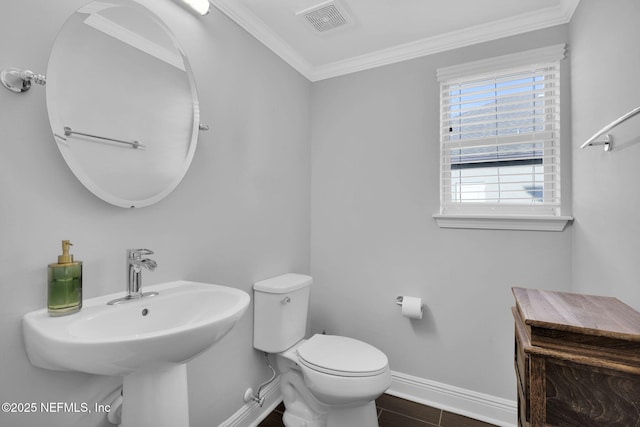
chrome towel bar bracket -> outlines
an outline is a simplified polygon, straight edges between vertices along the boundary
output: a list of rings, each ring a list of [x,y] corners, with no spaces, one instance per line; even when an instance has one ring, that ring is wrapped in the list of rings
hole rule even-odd
[[[0,81],[5,88],[17,93],[25,92],[29,90],[32,82],[42,85],[46,85],[46,77],[43,75],[37,74],[29,70],[22,70],[14,67],[5,69],[0,72]]]
[[[580,148],[584,148],[587,146],[603,146],[605,152],[611,151],[613,147],[613,137],[609,134],[605,134],[603,135],[598,135],[598,137],[602,136],[603,138],[602,140],[598,141],[592,141],[587,144],[580,147]]]
[[[613,137],[606,132],[610,132],[609,131],[628,119],[640,113],[640,107],[637,107],[624,115],[620,117],[601,129],[590,138],[586,142],[582,144],[580,148],[584,148],[588,146],[603,145],[604,147],[604,151],[610,151],[613,147]],[[602,136],[604,136],[604,140],[595,141]]]

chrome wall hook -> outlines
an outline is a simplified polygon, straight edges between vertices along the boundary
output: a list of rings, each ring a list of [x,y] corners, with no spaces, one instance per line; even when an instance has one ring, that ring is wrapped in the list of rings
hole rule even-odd
[[[46,85],[46,78],[44,75],[36,74],[29,70],[23,70],[16,68],[6,68],[0,74],[0,80],[4,87],[14,92],[19,93],[27,91],[30,89],[32,81],[41,85]]]

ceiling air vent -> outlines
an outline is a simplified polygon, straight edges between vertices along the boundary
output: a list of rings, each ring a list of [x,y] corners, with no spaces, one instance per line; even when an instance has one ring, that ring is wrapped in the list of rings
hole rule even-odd
[[[323,33],[352,23],[353,21],[347,12],[345,7],[336,0],[331,0],[312,7],[299,12],[295,15],[301,16],[319,32]]]

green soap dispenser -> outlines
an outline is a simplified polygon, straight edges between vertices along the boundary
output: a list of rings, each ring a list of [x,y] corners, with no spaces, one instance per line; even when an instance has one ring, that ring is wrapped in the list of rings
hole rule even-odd
[[[58,263],[53,263],[48,265],[48,311],[50,316],[62,316],[78,312],[82,306],[82,261],[74,261],[73,255],[69,254],[69,248],[73,244],[68,240],[62,240],[62,255],[58,255]]]

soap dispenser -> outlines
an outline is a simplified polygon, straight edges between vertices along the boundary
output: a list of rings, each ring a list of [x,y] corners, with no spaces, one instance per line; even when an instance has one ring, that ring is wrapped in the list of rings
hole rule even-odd
[[[82,306],[82,261],[74,261],[73,256],[69,252],[69,248],[73,244],[68,240],[62,240],[62,255],[58,255],[58,262],[49,264],[48,269],[48,311],[50,316],[62,316],[78,312]]]

